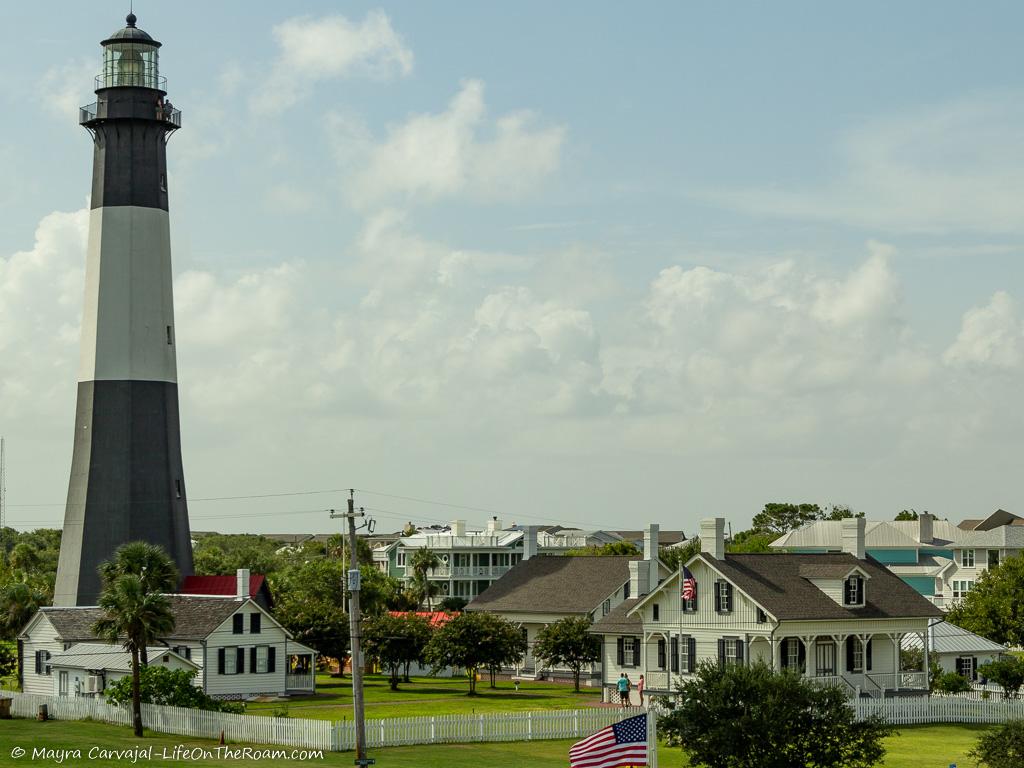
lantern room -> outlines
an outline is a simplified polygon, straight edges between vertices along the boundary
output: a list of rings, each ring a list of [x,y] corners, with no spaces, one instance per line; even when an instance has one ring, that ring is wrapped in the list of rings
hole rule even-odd
[[[103,46],[103,71],[97,78],[96,89],[116,87],[139,87],[160,90],[165,90],[164,81],[159,75],[159,50],[161,43],[155,40],[147,33],[136,26],[137,18],[132,12],[126,18],[126,27],[118,30],[100,44]]]

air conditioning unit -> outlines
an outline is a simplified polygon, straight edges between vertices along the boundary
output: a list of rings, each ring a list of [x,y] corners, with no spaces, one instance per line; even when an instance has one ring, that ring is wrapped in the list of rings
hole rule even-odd
[[[97,694],[103,692],[103,680],[102,676],[96,675],[91,675],[87,677],[86,684],[86,693],[91,694]]]

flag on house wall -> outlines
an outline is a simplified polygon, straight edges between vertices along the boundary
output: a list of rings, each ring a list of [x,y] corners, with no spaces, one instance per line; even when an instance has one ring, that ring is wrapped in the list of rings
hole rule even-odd
[[[615,723],[576,743],[570,749],[570,768],[615,768],[621,766],[648,766],[648,750],[647,715],[643,714]]]
[[[683,574],[681,592],[681,596],[683,600],[693,600],[696,594],[696,581],[692,573],[683,565]]]

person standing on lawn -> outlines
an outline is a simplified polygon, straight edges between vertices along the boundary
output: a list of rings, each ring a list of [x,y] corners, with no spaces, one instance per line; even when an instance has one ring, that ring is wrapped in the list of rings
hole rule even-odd
[[[644,706],[644,696],[645,680],[644,675],[641,674],[638,683],[637,688],[639,695],[640,703],[639,701],[641,707]]]
[[[630,686],[629,681],[625,673],[621,673],[618,682],[618,690],[620,698],[620,703],[623,709],[628,706],[629,698],[629,688]]]

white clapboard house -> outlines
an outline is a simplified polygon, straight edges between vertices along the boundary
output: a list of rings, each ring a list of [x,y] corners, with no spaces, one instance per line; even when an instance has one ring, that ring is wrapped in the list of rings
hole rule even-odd
[[[610,694],[621,674],[627,673],[635,685],[643,674],[648,692],[668,693],[680,679],[693,674],[700,663],[741,664],[762,661],[776,668],[790,668],[823,684],[839,686],[851,695],[883,696],[927,691],[925,673],[901,671],[900,650],[902,639],[909,634],[926,635],[929,621],[941,616],[941,610],[864,552],[864,519],[843,520],[843,552],[828,553],[725,554],[723,518],[702,520],[700,537],[702,551],[685,564],[696,584],[693,599],[682,600],[682,569],[659,584],[635,583],[632,596],[595,624],[592,631],[604,638],[603,683]]]
[[[260,696],[279,696],[314,692],[316,652],[294,640],[272,615],[249,595],[249,572],[239,571],[237,596],[168,594],[175,618],[175,629],[148,650],[150,661],[175,668],[196,668],[195,684],[214,698],[239,699]],[[91,627],[104,613],[97,607],[44,607],[37,612],[18,636],[22,650],[19,671],[23,692],[47,695],[99,695],[110,681],[123,674],[122,646],[98,642]],[[71,681],[73,673],[86,682],[76,687]]]

